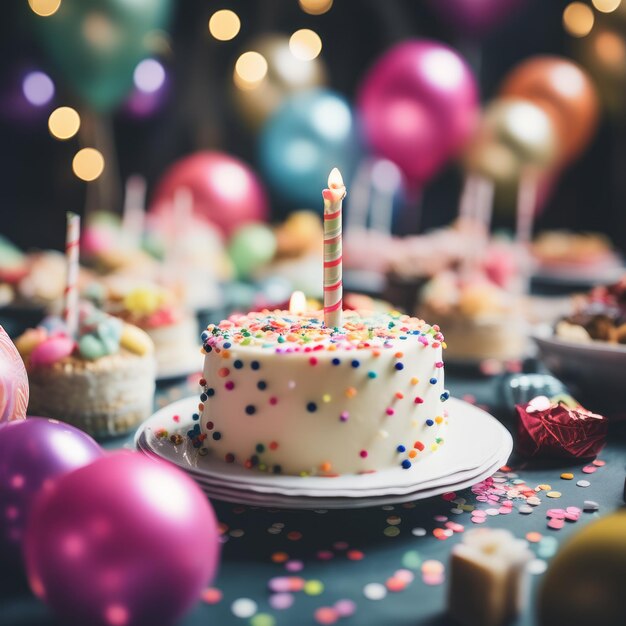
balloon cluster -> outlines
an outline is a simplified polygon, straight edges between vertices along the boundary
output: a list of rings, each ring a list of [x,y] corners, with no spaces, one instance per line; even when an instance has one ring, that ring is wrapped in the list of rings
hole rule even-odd
[[[487,107],[478,130],[465,154],[465,162],[467,169],[493,180],[500,195],[510,202],[525,170],[531,169],[541,175],[552,174],[576,159],[587,146],[594,133],[598,118],[598,100],[593,83],[583,69],[570,60],[554,56],[537,56],[524,61],[512,70],[501,86],[498,98]]]
[[[170,16],[172,5],[171,0],[134,0],[130,2],[113,2],[109,0],[64,0],[53,14],[44,17],[33,16],[33,22],[41,44],[51,61],[73,91],[85,102],[97,111],[107,111],[118,105],[129,93],[133,85],[133,74],[137,64],[149,54],[148,42],[151,34],[165,26]]]
[[[14,346],[0,327],[0,542],[1,566],[13,567],[23,555],[31,590],[69,623],[137,626],[148,623],[171,624],[197,599],[201,591],[214,577],[219,555],[217,523],[211,506],[197,485],[181,471],[168,464],[150,459],[137,453],[120,452],[107,455],[91,437],[73,426],[51,419],[25,416],[28,388],[25,371]]]

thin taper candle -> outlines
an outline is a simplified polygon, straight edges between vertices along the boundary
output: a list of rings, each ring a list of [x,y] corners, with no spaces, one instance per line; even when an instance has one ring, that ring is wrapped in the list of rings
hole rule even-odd
[[[77,334],[78,328],[78,289],[79,255],[80,233],[80,216],[68,211],[67,216],[66,247],[67,275],[65,293],[65,307],[64,316],[69,336],[74,338]]]
[[[323,190],[324,208],[324,322],[327,327],[333,328],[342,326],[342,201],[346,194],[346,190],[339,170],[335,167],[330,173],[328,180],[328,188]]]

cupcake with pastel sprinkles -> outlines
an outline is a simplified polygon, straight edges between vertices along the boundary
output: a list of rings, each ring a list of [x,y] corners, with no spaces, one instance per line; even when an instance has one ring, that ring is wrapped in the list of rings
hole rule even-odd
[[[196,447],[206,447],[218,458],[256,470],[294,475],[333,475],[366,473],[396,467],[417,471],[420,463],[444,445],[447,420],[445,402],[451,394],[445,389],[442,351],[446,344],[438,326],[396,312],[384,313],[344,311],[340,326],[325,325],[323,312],[264,311],[234,316],[208,328],[201,334],[205,356],[199,408],[194,418],[199,427],[188,432]]]
[[[16,345],[26,365],[30,387],[29,414],[49,417],[70,423],[97,437],[111,436],[129,432],[152,413],[155,383],[156,364],[153,344],[147,334],[138,328],[98,311],[92,307],[80,309],[76,334],[68,332],[67,324],[59,318],[47,318],[39,327],[28,330],[16,340]]]

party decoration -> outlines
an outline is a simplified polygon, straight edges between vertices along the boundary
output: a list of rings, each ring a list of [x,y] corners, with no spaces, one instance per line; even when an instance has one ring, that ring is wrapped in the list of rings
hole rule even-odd
[[[79,260],[80,234],[80,216],[71,212],[67,212],[66,245],[65,249],[67,265],[67,273],[65,293],[65,302],[64,317],[68,333],[70,337],[74,337],[77,333],[78,327],[78,286]]]
[[[527,99],[541,107],[551,116],[558,135],[560,147],[559,157],[562,163],[570,162],[584,150],[593,136],[598,120],[598,98],[594,85],[585,71],[571,60],[554,56],[536,56],[524,61],[514,68],[505,80],[500,91],[501,96]]]
[[[0,553],[10,558],[11,562],[17,561],[32,503],[40,490],[49,488],[53,479],[89,463],[103,455],[103,451],[91,437],[70,425],[53,420],[35,417],[30,417],[24,420],[12,422],[0,427],[0,508],[4,513],[0,518]]]
[[[280,195],[293,202],[301,204],[308,208],[319,207],[319,190],[325,186],[329,170],[337,166],[348,180],[354,170],[358,149],[358,142],[355,125],[350,107],[344,98],[330,90],[313,90],[290,97],[268,121],[261,134],[259,148],[259,164],[268,180]]]
[[[525,405],[516,405],[518,420],[518,433],[517,448],[520,454],[527,457],[560,458],[592,458],[598,454],[604,445],[608,427],[607,419],[584,408],[572,398],[566,396],[550,399],[544,396],[538,396]]]
[[[0,424],[17,420],[22,420],[26,417],[29,395],[29,385],[26,370],[20,354],[2,326],[0,326]]]
[[[539,170],[543,170],[553,164],[556,158],[558,149],[558,139],[552,118],[540,107],[531,102],[517,98],[506,98],[495,101],[488,107],[482,120],[479,131],[469,147],[465,157],[466,164],[469,170],[481,174],[499,184],[514,186],[518,184],[524,167],[533,166]]]
[[[41,42],[50,58],[71,87],[87,104],[100,111],[110,110],[122,101],[133,86],[133,73],[136,66],[150,52],[146,46],[147,35],[166,26],[171,8],[170,0],[64,0],[54,14],[44,17],[33,16]]]
[[[259,267],[271,261],[276,251],[276,238],[273,232],[267,225],[260,223],[250,223],[242,226],[234,232],[228,246],[228,251],[238,276],[242,278],[247,278]]]
[[[357,108],[364,136],[374,151],[389,159],[399,166],[413,187],[419,187],[438,172],[448,160],[459,152],[471,135],[478,119],[478,92],[475,79],[469,67],[456,51],[437,42],[426,40],[412,40],[396,45],[384,54],[367,73],[360,87]]]
[[[289,36],[275,34],[264,34],[246,44],[246,49],[257,52],[264,58],[267,64],[267,71],[259,82],[248,83],[236,74],[233,91],[234,102],[241,116],[252,129],[259,130],[270,116],[279,108],[288,96],[307,90],[325,86],[327,71],[323,62],[319,57],[311,60],[302,60],[293,55],[289,47]]]
[[[558,623],[579,626],[594,624],[605,626],[619,626],[624,623],[625,602],[623,584],[626,579],[626,510],[622,509],[588,524],[566,542],[553,559],[539,589],[538,602],[538,626],[551,626]]]
[[[437,13],[439,17],[447,23],[460,34],[474,38],[482,37],[501,24],[511,19],[517,9],[524,5],[527,0],[444,0],[429,0],[430,7]]]
[[[342,202],[346,195],[346,191],[341,174],[338,169],[334,168],[328,178],[328,188],[324,189],[322,193],[324,204],[323,218],[324,222],[324,325],[330,328],[342,328],[343,287],[342,256]]]
[[[70,624],[141,626],[151,623],[167,626],[173,624],[213,579],[218,561],[217,524],[211,506],[196,484],[182,472],[170,464],[154,461],[135,453],[117,452],[62,477],[35,501],[24,542],[24,553],[28,577],[32,590]]]
[[[168,169],[157,187],[151,209],[158,212],[166,212],[171,210],[176,192],[182,189],[187,189],[192,193],[194,213],[219,227],[225,235],[229,235],[239,226],[247,222],[265,221],[269,215],[268,200],[263,185],[250,167],[235,157],[216,151],[200,151],[179,160]]]

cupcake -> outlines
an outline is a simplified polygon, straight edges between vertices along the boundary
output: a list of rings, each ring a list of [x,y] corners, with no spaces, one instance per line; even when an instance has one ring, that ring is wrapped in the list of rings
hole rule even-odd
[[[146,283],[130,283],[122,281],[106,281],[109,289],[103,306],[106,312],[128,323],[138,327],[148,334],[154,345],[157,364],[157,378],[167,377],[178,372],[188,373],[195,368],[200,372],[202,365],[198,324],[196,318],[181,308],[172,292],[158,285]]]
[[[78,335],[76,339],[69,336],[62,320],[58,318],[47,318],[36,328],[28,330],[16,340],[16,345],[26,365],[30,387],[29,413],[65,421],[97,437],[104,437],[123,434],[132,430],[152,413],[155,384],[155,371],[154,346],[148,335],[138,328],[89,307],[81,310]]]

